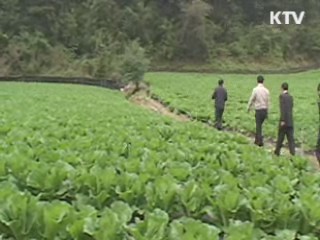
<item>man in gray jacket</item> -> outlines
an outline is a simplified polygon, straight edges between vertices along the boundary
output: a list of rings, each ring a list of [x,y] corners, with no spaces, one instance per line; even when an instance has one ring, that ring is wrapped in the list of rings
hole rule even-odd
[[[215,100],[215,126],[218,130],[222,130],[222,119],[224,111],[225,106],[225,102],[228,100],[228,96],[227,91],[223,86],[224,82],[222,79],[218,81],[218,85],[220,85],[215,89],[213,94],[211,98]]]
[[[248,113],[254,106],[255,110],[255,114],[256,130],[255,141],[254,143],[260,147],[264,145],[263,141],[262,130],[262,126],[265,120],[267,119],[268,115],[268,110],[270,107],[270,96],[269,91],[264,85],[264,79],[261,75],[257,77],[257,81],[258,85],[253,89],[248,105],[248,109],[247,107]]]
[[[294,156],[295,154],[294,130],[293,117],[293,98],[288,92],[288,85],[287,83],[283,83],[281,87],[283,92],[280,96],[279,98],[280,106],[280,120],[278,132],[278,137],[275,151],[274,153],[279,156],[280,152],[285,136],[287,137],[290,153],[290,154]]]

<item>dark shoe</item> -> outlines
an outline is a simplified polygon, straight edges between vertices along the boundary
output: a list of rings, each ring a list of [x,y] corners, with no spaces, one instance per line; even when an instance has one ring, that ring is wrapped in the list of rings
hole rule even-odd
[[[254,144],[260,147],[263,147],[264,145],[264,144],[260,142],[256,142],[255,140]]]
[[[221,131],[223,129],[221,125],[220,124],[216,124],[215,127],[217,130]]]
[[[315,153],[317,160],[320,166],[320,151],[317,151],[316,149]]]

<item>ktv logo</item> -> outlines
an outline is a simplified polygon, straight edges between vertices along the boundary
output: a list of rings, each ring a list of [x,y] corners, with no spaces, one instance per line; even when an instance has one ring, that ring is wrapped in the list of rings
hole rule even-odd
[[[305,16],[305,12],[303,11],[298,15],[296,12],[292,11],[280,11],[276,12],[272,11],[270,13],[270,24],[273,25],[282,25],[283,23],[287,25],[291,24],[293,23],[297,25],[301,25],[303,21]]]

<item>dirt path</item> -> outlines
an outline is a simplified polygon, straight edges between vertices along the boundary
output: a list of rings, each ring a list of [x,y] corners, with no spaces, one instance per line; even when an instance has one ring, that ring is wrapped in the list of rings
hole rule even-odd
[[[177,121],[186,122],[190,121],[192,120],[188,117],[184,115],[178,114],[169,110],[168,108],[161,103],[149,97],[143,92],[138,92],[130,98],[131,101],[136,104],[147,109],[153,110],[154,111],[162,115],[172,118]]]
[[[167,116],[177,121],[184,122],[198,121],[185,114],[178,113],[178,111],[171,111],[164,103],[149,96],[143,91],[141,91],[130,97],[130,101],[137,105],[138,105],[146,109],[148,109],[158,113],[162,115]],[[320,170],[320,167],[316,159],[315,155],[311,152],[307,152],[300,148],[296,148],[297,155],[309,159],[312,164],[316,168]],[[251,134],[244,134],[232,129],[225,129],[224,132],[228,132],[234,134],[239,134],[247,138],[250,142],[254,142],[254,136]],[[275,145],[275,141],[271,139],[267,139],[264,146],[266,150],[273,154],[273,152]],[[284,147],[281,152],[283,155],[290,156],[288,149]],[[208,127],[213,128],[211,124],[204,122],[200,122]]]

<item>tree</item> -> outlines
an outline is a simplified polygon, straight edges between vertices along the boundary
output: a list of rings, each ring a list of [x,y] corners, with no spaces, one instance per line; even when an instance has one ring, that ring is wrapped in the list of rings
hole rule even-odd
[[[33,67],[28,68],[37,73],[60,68],[62,62],[69,62],[72,70],[81,72],[82,64],[88,66],[90,75],[104,75],[112,74],[118,67],[114,60],[121,54],[129,43],[137,39],[144,50],[144,55],[151,59],[153,64],[162,63],[168,65],[175,61],[190,62],[196,64],[208,63],[221,65],[224,61],[233,62],[243,62],[260,61],[261,65],[267,60],[277,66],[279,62],[285,63],[298,61],[314,63],[319,53],[319,41],[318,30],[320,26],[320,2],[316,0],[239,0],[235,1],[227,0],[67,0],[0,0],[0,58],[1,66],[5,69],[15,69],[15,73],[26,70],[23,66],[28,61],[20,61],[18,56],[24,55],[23,59],[28,59],[25,55],[32,56]],[[302,26],[269,26],[269,12],[279,10],[306,11],[306,16]],[[37,44],[42,42],[50,45],[51,53],[58,52],[59,61],[49,61],[39,49]],[[31,47],[26,46],[30,43],[39,42]],[[22,35],[29,36],[23,40]]]
[[[210,5],[201,0],[194,0],[185,6],[183,10],[183,21],[181,42],[182,48],[181,48],[183,56],[188,58],[192,60],[204,60],[208,58],[208,43],[206,38],[206,34],[207,18],[209,15],[211,9]]]
[[[146,58],[144,49],[141,47],[137,41],[134,41],[128,45],[125,49],[125,51],[123,57],[121,66],[123,77],[126,82],[134,82],[138,87],[139,83],[139,82],[143,81],[144,75],[145,73],[148,69],[150,63],[148,59]]]

